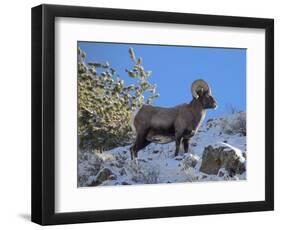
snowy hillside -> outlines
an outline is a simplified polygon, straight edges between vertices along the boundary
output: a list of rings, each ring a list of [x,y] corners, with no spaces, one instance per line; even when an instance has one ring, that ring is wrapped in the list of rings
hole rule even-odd
[[[189,149],[189,153],[180,153],[178,157],[174,157],[175,146],[174,142],[166,144],[151,144],[139,152],[139,157],[138,161],[131,161],[129,148],[131,146],[120,147],[101,153],[93,153],[87,152],[79,153],[78,166],[78,187],[91,186],[112,185],[149,184],[183,182],[210,181],[227,180],[241,180],[246,179],[246,113],[239,112],[215,119],[211,119],[201,126],[197,133],[191,140]]]

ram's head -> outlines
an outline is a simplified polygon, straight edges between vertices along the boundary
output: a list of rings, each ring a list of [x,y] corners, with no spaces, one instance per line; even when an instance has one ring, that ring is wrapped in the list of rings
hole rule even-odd
[[[211,89],[208,84],[204,80],[200,79],[193,82],[191,88],[193,98],[200,101],[204,109],[213,109],[217,107],[217,103],[211,93]]]

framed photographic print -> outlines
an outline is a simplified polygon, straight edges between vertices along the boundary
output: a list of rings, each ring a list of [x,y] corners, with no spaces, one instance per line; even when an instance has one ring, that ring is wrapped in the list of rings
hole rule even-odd
[[[274,205],[274,20],[269,19],[193,14],[101,8],[51,5],[40,5],[32,9],[32,221],[42,225],[169,217],[273,210]]]

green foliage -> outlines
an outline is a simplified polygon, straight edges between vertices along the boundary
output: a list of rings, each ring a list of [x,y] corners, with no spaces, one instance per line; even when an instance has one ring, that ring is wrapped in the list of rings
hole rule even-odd
[[[126,85],[123,79],[121,80],[115,69],[110,67],[108,62],[104,63],[92,62],[85,64],[86,53],[78,47],[78,127],[79,145],[80,149],[90,148],[91,149],[98,149],[101,151],[124,145],[130,143],[132,138],[132,131],[130,125],[131,114],[136,108],[140,107],[145,103],[150,104],[153,100],[159,96],[156,92],[156,85],[152,85],[148,80],[152,73],[151,71],[146,71],[142,65],[142,58],[137,59],[132,48],[129,49],[129,53],[132,64],[132,68],[125,70],[129,77],[134,79],[134,84]]]

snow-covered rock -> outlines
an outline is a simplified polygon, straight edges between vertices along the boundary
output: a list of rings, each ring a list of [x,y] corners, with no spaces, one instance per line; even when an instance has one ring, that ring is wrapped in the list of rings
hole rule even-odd
[[[189,167],[195,168],[195,167],[197,164],[200,158],[198,156],[191,154],[186,154],[182,161],[182,164],[184,168],[191,168]]]
[[[116,180],[117,178],[115,174],[108,168],[105,168],[101,169],[97,175],[93,180],[91,183],[92,186],[100,185],[101,184],[105,181],[110,180]]]
[[[208,145],[210,146],[205,147],[204,152],[202,157],[202,161],[200,169],[201,172],[208,174],[212,174],[217,175],[220,169],[222,168],[226,170],[230,176],[232,175],[245,173],[246,167],[245,163],[246,161],[242,154],[241,150],[238,149],[228,144],[223,143],[219,143],[214,146]]]
[[[174,154],[175,148],[175,143],[161,144],[156,144],[152,143],[138,153],[138,160],[131,161],[130,156],[130,146],[119,147],[102,153],[90,152],[80,152],[78,160],[78,184],[80,187],[87,186],[147,184],[185,182],[242,180],[246,179],[246,137],[244,132],[240,132],[243,128],[244,123],[240,121],[246,117],[244,113],[237,113],[217,118],[211,119],[202,125],[195,136],[191,140],[188,153],[181,153],[176,158]],[[231,127],[235,127],[235,130],[230,131]]]

